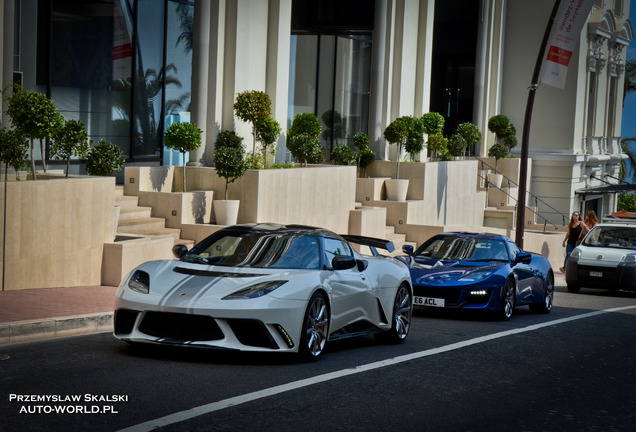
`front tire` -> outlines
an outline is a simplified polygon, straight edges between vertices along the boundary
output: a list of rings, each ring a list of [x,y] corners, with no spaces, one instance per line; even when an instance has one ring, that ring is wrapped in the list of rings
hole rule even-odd
[[[392,327],[388,332],[376,334],[376,339],[382,343],[399,344],[403,343],[409,333],[412,314],[413,303],[412,294],[407,284],[401,284],[397,291],[394,302],[392,316]]]
[[[307,360],[313,361],[317,360],[324,350],[327,340],[329,332],[330,311],[329,306],[324,295],[320,293],[314,293],[310,299],[307,306],[302,325],[299,351],[302,357]]]
[[[515,300],[516,294],[515,283],[512,278],[507,279],[502,292],[502,307],[501,311],[499,315],[502,320],[509,320],[512,316],[515,305]]]
[[[552,273],[549,273],[546,279],[545,285],[545,289],[544,302],[536,304],[531,304],[530,307],[531,311],[541,313],[549,313],[552,309],[554,294],[554,278]]]

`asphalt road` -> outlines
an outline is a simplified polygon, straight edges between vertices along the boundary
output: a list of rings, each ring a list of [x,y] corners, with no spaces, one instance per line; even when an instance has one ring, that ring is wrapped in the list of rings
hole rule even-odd
[[[0,431],[87,431],[151,430],[162,425],[161,431],[382,431],[396,429],[404,431],[631,431],[636,421],[636,294],[612,296],[602,291],[584,290],[576,296],[557,286],[555,307],[549,315],[532,314],[525,308],[517,309],[512,320],[504,323],[477,315],[417,312],[408,340],[401,346],[377,345],[372,337],[333,343],[317,363],[300,363],[290,356],[241,354],[202,350],[172,349],[135,350],[106,333],[45,342],[0,346]]]

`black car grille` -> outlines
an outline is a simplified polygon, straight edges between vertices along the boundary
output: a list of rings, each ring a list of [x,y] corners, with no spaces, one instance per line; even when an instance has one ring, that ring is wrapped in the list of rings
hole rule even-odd
[[[610,267],[603,267],[584,265],[578,265],[577,278],[580,283],[592,283],[599,286],[610,285],[614,285],[617,280],[617,269]],[[602,273],[602,277],[591,276],[589,272],[598,272]]]
[[[445,307],[455,307],[460,303],[461,290],[457,289],[439,288],[428,287],[418,286],[414,286],[414,296],[423,297],[436,298],[445,299]]]
[[[123,309],[119,309],[115,311],[114,318],[114,331],[116,335],[125,334],[129,334],[133,331],[135,322],[139,312],[131,310]]]
[[[238,340],[244,345],[264,348],[277,349],[279,348],[264,324],[260,320],[244,319],[228,319],[227,321]]]
[[[139,331],[148,335],[159,338],[178,341],[204,341],[219,340],[225,336],[214,319],[208,316],[163,312],[154,312],[146,312],[139,326]]]

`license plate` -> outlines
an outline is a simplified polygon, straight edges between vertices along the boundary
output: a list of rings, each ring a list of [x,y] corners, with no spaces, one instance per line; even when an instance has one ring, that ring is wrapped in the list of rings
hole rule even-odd
[[[602,277],[604,273],[595,271],[590,271],[590,276],[593,277]]]
[[[418,297],[414,297],[414,305],[417,306],[440,307],[444,307],[445,305],[445,300],[443,299],[438,298]]]

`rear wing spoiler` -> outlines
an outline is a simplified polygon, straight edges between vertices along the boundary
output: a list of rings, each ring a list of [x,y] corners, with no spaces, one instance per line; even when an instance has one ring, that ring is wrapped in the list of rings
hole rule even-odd
[[[369,237],[354,235],[342,235],[341,237],[349,242],[369,247],[373,255],[374,256],[378,256],[377,248],[380,248],[386,250],[390,253],[394,251],[395,249],[393,242],[388,240]]]

